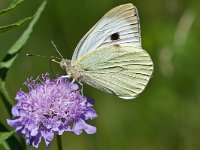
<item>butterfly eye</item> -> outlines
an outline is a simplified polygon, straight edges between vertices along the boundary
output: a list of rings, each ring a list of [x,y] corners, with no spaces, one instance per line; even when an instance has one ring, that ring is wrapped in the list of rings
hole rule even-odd
[[[120,39],[119,38],[119,33],[115,33],[111,35],[111,39],[112,41]]]

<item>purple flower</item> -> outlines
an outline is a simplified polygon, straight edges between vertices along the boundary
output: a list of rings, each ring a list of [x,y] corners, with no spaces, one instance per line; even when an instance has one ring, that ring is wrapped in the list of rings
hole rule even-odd
[[[47,75],[42,75],[42,79],[38,78],[34,80],[33,78],[28,78],[25,84],[29,89],[29,93],[22,91],[24,90],[19,90],[15,98],[18,102],[12,109],[13,120],[7,120],[7,123],[11,126],[15,128],[17,133],[26,136],[26,143],[33,146],[37,148],[43,136],[47,147],[53,139],[55,134],[62,135],[64,131],[72,132],[78,135],[82,133],[83,130],[85,130],[87,134],[92,134],[96,132],[96,128],[86,123],[85,120],[92,119],[98,116],[93,108],[93,104],[87,98],[83,96],[78,89],[78,84],[71,83],[64,78],[58,77],[54,80],[50,80],[49,74],[45,74]]]

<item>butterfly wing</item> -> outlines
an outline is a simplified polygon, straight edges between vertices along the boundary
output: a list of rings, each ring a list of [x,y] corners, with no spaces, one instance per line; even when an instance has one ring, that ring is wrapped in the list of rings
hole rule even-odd
[[[122,45],[125,44],[132,45],[130,46],[141,48],[140,27],[139,23],[139,19],[137,11],[137,8],[130,3],[118,6],[112,9],[103,16],[86,34],[80,41],[77,46],[74,52],[72,59],[72,66],[76,61],[76,60],[85,54],[98,48],[106,46],[113,44],[118,44]]]
[[[146,86],[152,74],[153,70],[153,63],[150,57],[146,51],[129,45],[113,45],[109,46],[103,47],[92,51],[84,55],[76,62],[74,66],[77,71],[80,72],[83,77],[82,81],[94,87],[110,93],[114,93],[121,98],[126,99],[132,99],[142,92]]]

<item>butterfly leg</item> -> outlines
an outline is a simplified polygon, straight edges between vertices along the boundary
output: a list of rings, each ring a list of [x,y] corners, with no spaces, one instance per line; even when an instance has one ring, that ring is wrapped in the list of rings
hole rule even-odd
[[[81,93],[83,97],[83,84],[81,82],[77,82],[81,85]]]
[[[69,74],[61,76],[61,78],[68,78],[68,79],[72,77],[70,76],[72,75]]]
[[[77,80],[74,78],[72,78],[74,79],[70,82],[73,83]]]

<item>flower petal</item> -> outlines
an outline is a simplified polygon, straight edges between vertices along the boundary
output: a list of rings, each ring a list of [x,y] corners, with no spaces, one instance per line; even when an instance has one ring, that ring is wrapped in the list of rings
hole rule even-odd
[[[38,133],[35,137],[32,143],[32,147],[33,146],[36,148],[40,147],[39,146],[40,141],[41,143],[41,132],[38,132]]]
[[[80,119],[79,119],[74,125],[72,129],[72,130],[75,134],[80,135],[81,134],[83,129],[87,132],[86,133],[90,134],[94,134],[96,131],[96,127],[90,125],[85,122],[84,120]]]
[[[49,146],[50,142],[52,141],[54,137],[54,133],[52,131],[48,131],[50,132],[43,133],[44,141],[45,139],[46,146]]]

